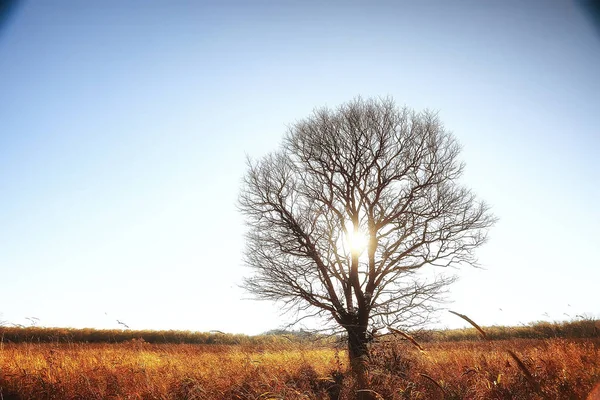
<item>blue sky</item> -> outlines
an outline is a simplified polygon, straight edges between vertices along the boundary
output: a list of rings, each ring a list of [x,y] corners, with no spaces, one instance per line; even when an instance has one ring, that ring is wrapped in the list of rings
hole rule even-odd
[[[560,320],[584,313],[599,317],[600,266],[597,255],[600,220],[600,77],[600,37],[582,7],[567,1],[510,1],[344,2],[80,2],[26,2],[16,5],[0,29],[0,233],[1,319],[27,325],[26,317],[37,316],[41,325],[115,328],[117,318],[136,328],[210,330],[255,333],[278,327],[283,321],[272,304],[253,302],[236,286],[248,272],[241,263],[244,225],[235,205],[247,154],[257,158],[277,148],[288,124],[307,116],[315,107],[337,105],[358,96],[393,96],[400,106],[434,109],[463,145],[462,159],[468,164],[463,181],[490,204],[500,220],[479,254],[484,270],[460,269],[461,280],[451,288],[452,308],[483,324],[516,324],[543,319]],[[442,313],[441,326],[463,326],[456,317]]]

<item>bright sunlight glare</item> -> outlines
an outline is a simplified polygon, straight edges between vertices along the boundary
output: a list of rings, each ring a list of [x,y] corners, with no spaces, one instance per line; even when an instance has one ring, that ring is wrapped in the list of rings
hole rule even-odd
[[[361,254],[367,246],[368,240],[367,236],[359,230],[354,230],[351,226],[346,228],[346,238],[345,236],[346,243],[349,247],[351,252],[354,253]]]

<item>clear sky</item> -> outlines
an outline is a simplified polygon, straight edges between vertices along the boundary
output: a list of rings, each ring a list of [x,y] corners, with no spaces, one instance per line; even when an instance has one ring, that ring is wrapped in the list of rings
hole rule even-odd
[[[452,308],[483,324],[516,324],[539,320],[563,320],[583,313],[600,318],[600,245],[600,32],[577,3],[551,0],[358,2],[281,1],[223,2],[75,1],[31,1],[16,5],[0,24],[0,320],[28,325],[27,317],[38,317],[42,326],[117,328],[116,318],[137,329],[219,330],[255,334],[284,324],[274,305],[249,301],[237,285],[248,272],[242,264],[244,221],[235,206],[247,155],[257,158],[278,147],[287,125],[308,115],[315,107],[339,105],[355,96],[393,96],[399,105],[438,110],[441,119],[465,147],[461,156],[468,166],[463,181],[488,202],[500,219],[479,255],[485,270],[460,269],[461,280],[451,288]],[[463,326],[463,320],[445,313],[440,326]]]

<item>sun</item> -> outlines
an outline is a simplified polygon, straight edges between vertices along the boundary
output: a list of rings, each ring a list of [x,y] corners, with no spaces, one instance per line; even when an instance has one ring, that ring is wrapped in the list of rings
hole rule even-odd
[[[367,246],[368,240],[367,236],[359,230],[356,231],[352,229],[347,229],[345,238],[346,242],[350,249],[353,254],[361,254]]]

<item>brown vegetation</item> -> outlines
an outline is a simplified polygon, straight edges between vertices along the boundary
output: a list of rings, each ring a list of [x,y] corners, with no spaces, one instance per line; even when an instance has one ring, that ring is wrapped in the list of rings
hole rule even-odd
[[[237,345],[153,344],[138,339],[122,343],[3,343],[0,353],[0,395],[4,399],[288,399],[353,399],[353,382],[347,371],[347,354],[329,345],[293,342],[286,339],[273,343]],[[600,339],[517,339],[498,341],[422,342],[423,352],[406,340],[391,339],[373,344],[369,377],[371,390],[385,399],[584,399],[600,379]],[[523,365],[510,355],[511,350]]]
[[[295,342],[314,341],[315,336],[305,332],[293,332],[277,334],[266,334],[255,336],[249,336],[241,334],[229,334],[215,331],[211,332],[180,331],[174,330],[165,331],[149,330],[126,330],[120,329],[104,330],[87,328],[81,329],[68,328],[22,327],[0,327],[0,341],[19,343],[23,342],[54,343],[120,343],[130,341],[134,339],[142,339],[146,342],[160,344],[197,344],[220,345],[260,345],[291,341]]]
[[[16,327],[0,326],[0,342],[9,343],[33,342],[42,343],[118,343],[127,342],[133,339],[143,339],[146,343],[163,344],[200,344],[223,345],[268,345],[280,343],[313,343],[318,340],[320,344],[332,343],[334,337],[320,336],[301,331],[281,331],[253,336],[238,334],[228,334],[216,331],[210,332],[180,331],[134,330],[112,329],[113,330],[33,327]],[[581,319],[567,322],[540,322],[515,327],[505,326],[484,327],[486,337],[492,340],[505,340],[518,338],[529,339],[574,338],[589,338],[600,337],[600,321],[592,319]],[[482,336],[475,328],[435,330],[428,331],[424,330],[410,333],[421,342],[432,342],[476,340]]]
[[[498,326],[484,327],[485,337],[490,340],[503,340],[520,338],[525,339],[577,338],[589,338],[600,337],[600,321],[589,318],[563,322],[551,322],[541,321],[531,324],[512,327],[513,326]],[[463,329],[455,329],[428,331],[423,331],[418,334],[419,340],[424,341],[455,341],[476,340],[482,336],[479,329],[475,328],[467,328]]]
[[[20,399],[254,399],[261,395],[265,398],[323,398],[324,390],[330,385],[326,378],[330,376],[332,371],[344,369],[337,363],[336,350],[289,344],[280,348],[213,345],[157,345],[135,340],[129,343],[113,344],[67,344],[37,343],[5,344],[0,353],[0,387],[5,399],[18,395]]]
[[[498,342],[494,341],[475,341],[428,343],[424,354],[406,344],[400,346],[396,343],[382,344],[373,350],[372,384],[385,399],[429,399],[433,398],[460,399],[584,399],[596,383],[600,382],[600,339],[547,339],[543,340],[527,339],[515,339]],[[509,353],[514,353],[530,375],[525,374],[516,360]]]

